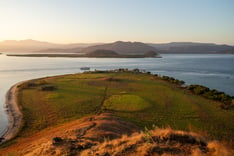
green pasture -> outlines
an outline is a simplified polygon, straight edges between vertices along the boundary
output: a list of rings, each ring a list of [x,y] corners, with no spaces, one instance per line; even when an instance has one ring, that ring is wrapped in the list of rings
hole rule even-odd
[[[35,84],[31,86],[24,84],[20,86],[20,93],[18,99],[24,115],[24,125],[19,135],[21,136],[30,135],[40,130],[93,114],[98,114],[104,112],[112,112],[114,114],[134,123],[142,128],[147,127],[149,128],[153,125],[160,127],[165,127],[169,126],[175,129],[199,132],[215,139],[234,140],[234,110],[224,110],[219,107],[220,103],[195,95],[187,90],[163,80],[159,77],[148,74],[128,72],[114,72],[98,73],[92,72],[90,73],[76,74],[59,76],[33,80],[29,83]],[[51,91],[43,91],[39,88],[46,84],[53,85],[57,88]]]

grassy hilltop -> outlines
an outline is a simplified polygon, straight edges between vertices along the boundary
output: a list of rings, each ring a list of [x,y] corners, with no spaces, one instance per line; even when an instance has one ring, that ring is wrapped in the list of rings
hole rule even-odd
[[[233,136],[234,127],[233,123],[234,113],[230,103],[230,97],[216,91],[215,92],[201,86],[191,86],[186,88],[182,88],[183,81],[178,80],[168,77],[161,77],[153,75],[149,73],[142,73],[137,70],[131,71],[122,69],[117,71],[100,71],[66,75],[37,79],[28,81],[18,86],[18,102],[23,114],[23,121],[22,126],[17,136],[0,147],[0,155],[9,155],[13,156],[24,155],[124,155],[135,155],[140,153],[143,155],[163,154],[176,155],[198,155],[202,154],[217,155],[232,155],[231,147],[227,148],[220,143],[215,142],[208,139],[215,139],[224,141],[229,146],[233,146],[234,134]],[[214,98],[226,102],[225,109],[220,108],[224,103],[207,99],[208,98]],[[172,129],[182,130],[184,131],[176,131]],[[202,137],[198,134],[202,134],[205,138]],[[202,96],[198,96],[196,92]]]
[[[92,72],[88,73],[59,76],[33,80],[20,86],[19,102],[22,107],[24,118],[24,126],[19,136],[28,136],[45,128],[90,115],[98,114],[106,112],[110,112],[126,120],[134,123],[141,128],[148,127],[149,129],[153,125],[160,127],[165,127],[169,126],[175,129],[184,130],[190,130],[207,135],[211,138],[233,141],[234,137],[233,133],[234,129],[233,121],[234,115],[233,110],[224,110],[219,107],[221,103],[203,98],[194,94],[187,90],[163,80],[159,77],[148,74],[129,72],[107,72],[99,73]]]

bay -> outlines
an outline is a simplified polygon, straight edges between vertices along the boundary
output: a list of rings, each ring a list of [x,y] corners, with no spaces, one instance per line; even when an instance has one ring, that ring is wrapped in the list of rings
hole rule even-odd
[[[121,68],[125,68],[132,69],[137,68],[149,71],[155,74],[171,76],[185,81],[188,84],[199,84],[204,85],[212,89],[217,89],[233,96],[234,96],[234,55],[230,55],[210,54],[206,55],[192,54],[187,55],[185,54],[178,54],[174,55],[172,54],[162,55],[162,58],[49,58],[45,57],[41,58],[37,57],[9,57],[2,54],[0,57],[0,136],[6,131],[8,122],[5,105],[5,97],[6,93],[10,87],[18,82],[35,78],[58,75],[83,72],[79,69],[82,67],[89,67],[93,70],[107,70]]]

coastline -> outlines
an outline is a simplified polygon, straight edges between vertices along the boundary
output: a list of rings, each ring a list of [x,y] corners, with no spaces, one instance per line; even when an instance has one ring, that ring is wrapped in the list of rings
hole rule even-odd
[[[101,56],[97,55],[88,55],[84,54],[86,55],[74,54],[8,54],[5,56],[21,57],[59,57],[76,58],[161,58],[161,56],[160,55],[154,56],[137,55],[99,55]]]
[[[17,100],[18,90],[17,86],[20,85],[26,81],[24,81],[16,84],[11,87],[6,94],[6,103],[5,101],[6,107],[6,112],[8,116],[8,123],[9,121],[6,132],[1,137],[4,139],[0,143],[1,144],[11,139],[16,136],[20,129],[23,117],[23,115],[18,105]]]

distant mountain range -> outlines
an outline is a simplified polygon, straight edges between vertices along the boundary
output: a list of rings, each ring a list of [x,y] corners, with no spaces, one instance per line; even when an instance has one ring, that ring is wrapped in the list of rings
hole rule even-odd
[[[160,52],[161,54],[165,53],[176,54],[213,54],[217,53],[220,54],[226,54],[231,53],[229,54],[234,54],[234,46],[224,45],[220,45],[209,43],[202,43],[184,42],[170,42],[172,43],[158,44],[148,44],[151,45],[153,47],[157,48]]]
[[[30,40],[22,40],[18,41],[14,40],[8,40],[0,42],[0,52],[11,53],[19,53],[17,52],[24,53],[39,53],[37,52],[44,53],[57,53],[72,52],[76,52],[81,49],[89,46],[96,45],[99,43],[84,43],[66,44],[58,44],[46,42],[44,42],[28,39]]]
[[[58,53],[88,53],[97,50],[110,50],[122,55],[141,55],[147,52],[152,51],[162,54],[168,54],[166,53],[175,54],[217,54],[234,54],[234,46],[226,45],[220,45],[209,43],[204,43],[182,42],[175,42],[160,44],[153,43],[131,42],[127,42],[119,41],[112,43],[105,44],[101,43],[91,43],[85,44],[87,43],[64,44],[57,44],[32,40],[24,40],[20,41],[12,40],[8,40],[6,41],[0,42],[0,53]]]
[[[93,45],[94,44],[70,44],[66,45],[58,44],[54,44],[46,42],[42,42],[31,40],[26,40],[22,41],[7,41],[0,43],[0,51],[2,52],[6,52],[10,53],[14,52],[15,53],[19,52],[30,53],[84,53],[86,54],[91,53],[98,50],[108,50],[114,52],[115,52],[120,55],[144,55],[145,53],[154,52],[157,54],[158,50],[150,45],[139,42],[125,42],[119,41],[112,43],[105,44],[101,44],[97,45],[97,43]]]

